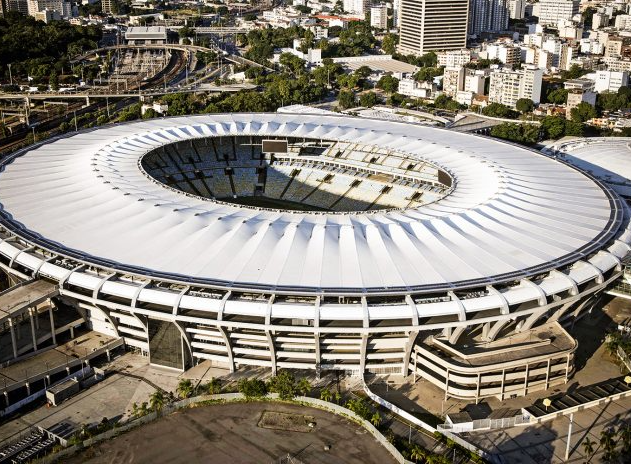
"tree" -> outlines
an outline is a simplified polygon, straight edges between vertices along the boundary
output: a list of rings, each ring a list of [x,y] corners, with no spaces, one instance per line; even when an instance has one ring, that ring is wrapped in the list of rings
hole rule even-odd
[[[522,113],[523,114],[532,112],[534,109],[534,104],[532,100],[527,98],[522,98],[516,101],[516,109]]]
[[[557,139],[563,136],[565,132],[565,126],[566,122],[565,118],[558,116],[550,116],[544,118],[541,122],[541,126],[544,132],[544,137],[547,139]]]
[[[399,83],[399,79],[393,76],[385,74],[387,75],[382,76],[377,83],[377,87],[389,93],[395,93],[398,89]]]
[[[338,99],[338,104],[342,109],[346,109],[351,108],[356,106],[355,95],[351,90],[343,90],[339,92]]]
[[[177,389],[176,389],[178,394],[182,399],[187,398],[192,395],[194,388],[190,379],[182,379],[178,384]]]
[[[618,432],[619,436],[622,441],[623,445],[623,451],[627,456],[631,450],[631,425],[627,424],[623,424]]]
[[[369,419],[372,414],[370,407],[366,403],[363,398],[352,399],[348,400],[345,406],[348,409],[364,419]]]
[[[378,102],[379,104],[379,100],[377,96],[374,92],[370,91],[369,92],[365,92],[360,95],[360,101],[359,99],[360,106],[369,108],[375,106]]]
[[[398,36],[394,34],[389,33],[384,36],[382,41],[382,45],[381,45],[383,52],[387,54],[392,55],[396,53],[396,47],[398,40]]]
[[[410,451],[410,458],[414,461],[416,462],[423,461],[427,458],[427,451],[420,446],[416,444],[413,444]]]
[[[382,421],[382,419],[379,413],[377,411],[373,413],[370,419],[370,421],[372,424],[374,426],[378,428],[380,425]]]
[[[518,113],[507,106],[500,103],[491,103],[482,110],[482,114],[490,117],[505,118],[514,119],[518,117]]]
[[[272,392],[277,393],[281,399],[288,400],[293,398],[296,393],[295,377],[292,373],[286,370],[282,370],[277,375],[272,377],[268,382],[268,389]]]
[[[247,399],[262,397],[267,394],[267,388],[265,382],[259,379],[241,379],[238,383],[238,388],[239,392],[243,394]]]
[[[576,64],[573,64],[570,68],[570,69],[566,71],[562,71],[561,75],[563,79],[567,80],[570,79],[577,79],[590,71],[583,69],[580,65]]]
[[[163,409],[165,401],[164,393],[160,390],[156,390],[150,397],[149,403],[152,410],[158,413]]]
[[[593,106],[586,102],[580,102],[576,107],[572,108],[571,113],[571,119],[575,122],[584,123],[591,119],[596,118],[597,114],[596,110]]]
[[[336,391],[334,394],[334,398],[337,404],[339,405],[341,399],[341,395],[339,391]]]
[[[57,74],[54,70],[50,75],[49,80],[49,85],[52,91],[58,91],[59,89],[59,79]]]
[[[327,402],[331,400],[332,396],[332,395],[329,389],[325,387],[320,392],[320,399]]]
[[[221,393],[222,388],[221,383],[218,378],[213,378],[204,386],[204,390],[209,394],[212,395]]]
[[[310,393],[312,388],[310,382],[305,378],[301,378],[297,386],[298,391],[303,395],[301,396],[306,396]]]
[[[150,108],[146,109],[144,114],[142,115],[142,119],[151,119],[159,116],[159,112],[158,114],[153,108]]]
[[[560,105],[566,103],[569,91],[563,88],[553,89],[548,92],[546,98],[547,102]]]
[[[414,79],[418,82],[432,82],[434,78],[443,75],[444,71],[443,68],[427,67],[423,67],[414,75]]]

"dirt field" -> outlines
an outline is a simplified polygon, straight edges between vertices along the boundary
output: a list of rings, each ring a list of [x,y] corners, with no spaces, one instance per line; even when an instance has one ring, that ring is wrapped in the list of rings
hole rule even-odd
[[[341,417],[319,410],[296,405],[272,403],[233,403],[183,410],[125,434],[76,455],[66,462],[74,464],[85,463],[148,463],[277,463],[289,453],[304,464],[321,463],[342,463],[387,464],[395,462],[392,456],[362,427]],[[277,412],[312,416],[316,425],[310,433],[305,433],[262,428],[257,425],[263,412],[273,410]],[[325,445],[330,445],[330,450],[324,451]]]

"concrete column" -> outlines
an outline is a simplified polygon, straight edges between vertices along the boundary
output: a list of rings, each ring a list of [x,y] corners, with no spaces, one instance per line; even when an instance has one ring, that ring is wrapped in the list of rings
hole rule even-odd
[[[415,350],[413,353],[413,383],[415,383],[417,379],[417,369],[418,355],[418,351]]]
[[[5,399],[6,407],[9,407],[10,405],[9,396],[7,391],[4,391],[4,395]]]
[[[17,358],[18,354],[17,353],[17,348],[16,337],[13,319],[9,317],[9,322],[11,337],[13,353],[13,358]]]
[[[445,393],[444,400],[447,400],[448,398],[448,392],[449,374],[449,369],[446,370],[445,387]]]
[[[37,350],[37,343],[35,327],[34,319],[32,310],[29,310],[29,315],[31,330],[32,339],[33,351]]]
[[[551,363],[550,359],[547,360],[547,365],[545,383],[545,389],[547,390],[549,386],[549,379]]]
[[[33,310],[35,323],[35,327],[38,331],[39,329],[39,314],[36,307]]]
[[[526,366],[524,384],[524,396],[526,396],[527,395],[528,387],[529,366],[529,365],[527,362]]]
[[[486,322],[488,323],[483,324],[482,329],[482,337],[485,341],[488,337],[488,335],[490,328],[490,322]]]
[[[50,325],[51,329],[51,333],[52,341],[53,345],[56,345],[56,338],[54,320],[53,311],[52,307],[50,307],[48,312],[49,312]]]
[[[503,402],[504,398],[504,393],[505,375],[505,369],[502,369],[502,373],[501,388],[501,393],[500,398]]]
[[[71,339],[74,339],[74,327],[71,326],[70,329],[70,333]]]
[[[479,372],[477,375],[476,395],[476,404],[478,404],[479,400],[480,391],[481,387],[481,375]]]

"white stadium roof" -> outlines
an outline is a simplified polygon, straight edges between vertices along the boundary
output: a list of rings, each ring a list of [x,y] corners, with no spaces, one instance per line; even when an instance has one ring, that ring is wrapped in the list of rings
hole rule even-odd
[[[110,267],[211,284],[254,288],[388,291],[444,289],[518,279],[572,263],[611,245],[614,239],[631,244],[631,234],[620,228],[624,206],[610,191],[577,170],[533,151],[482,137],[408,124],[313,114],[226,114],[157,119],[101,128],[60,139],[31,150],[15,159],[0,174],[1,213],[17,234],[56,252]],[[348,141],[390,148],[433,163],[449,172],[455,180],[455,189],[443,199],[416,209],[349,213],[326,213],[266,210],[216,202],[173,190],[148,177],[140,168],[141,156],[159,146],[187,139],[231,135],[256,135]],[[620,260],[629,247],[613,245],[609,251]]]

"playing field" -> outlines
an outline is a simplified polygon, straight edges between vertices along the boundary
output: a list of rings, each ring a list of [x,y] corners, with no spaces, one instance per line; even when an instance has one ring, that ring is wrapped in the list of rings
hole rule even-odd
[[[362,427],[339,416],[323,411],[296,405],[272,403],[229,403],[182,410],[85,451],[64,462],[77,463],[218,463],[278,463],[290,453],[296,463],[344,463],[387,464],[395,462],[392,456]],[[259,423],[265,410],[285,414],[291,418],[305,417],[316,425],[309,430],[293,431],[259,427]],[[325,445],[329,445],[330,449],[325,451]]]

